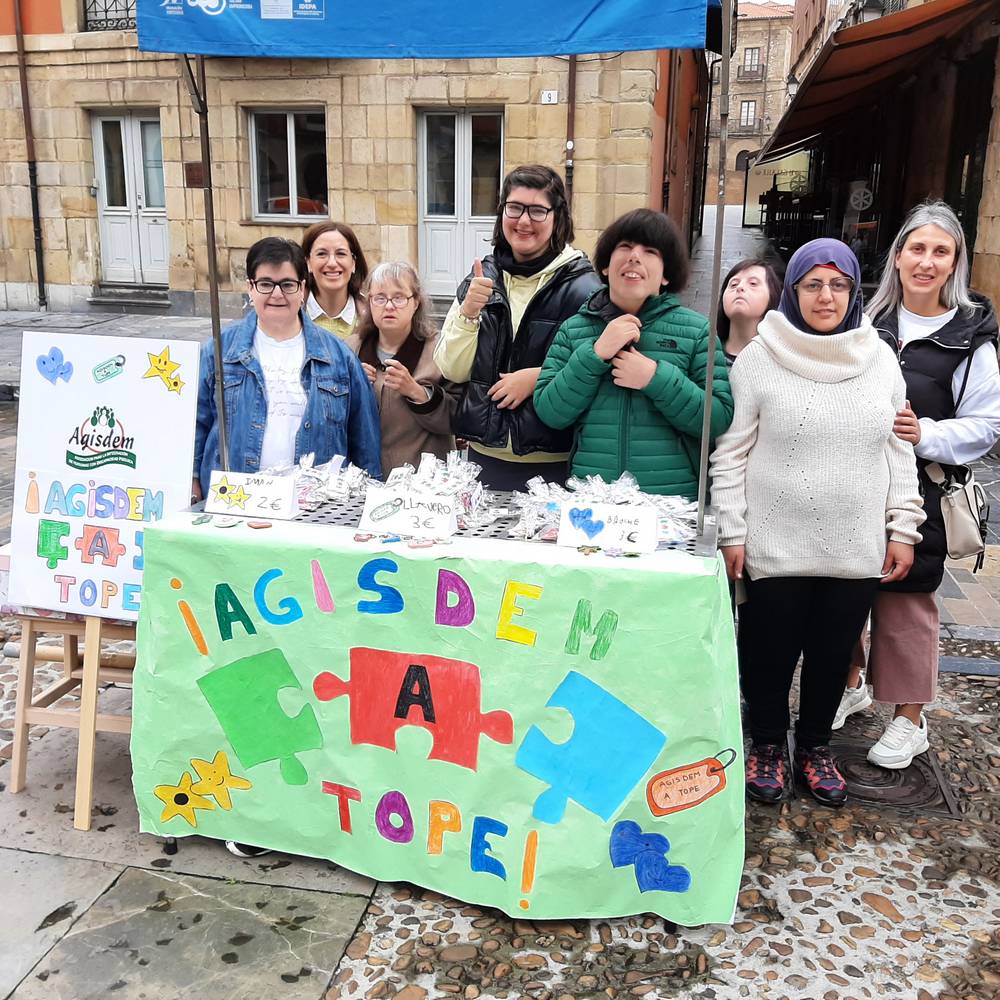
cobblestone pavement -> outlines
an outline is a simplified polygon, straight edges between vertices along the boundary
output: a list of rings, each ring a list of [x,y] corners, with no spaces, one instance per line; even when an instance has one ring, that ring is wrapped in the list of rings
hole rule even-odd
[[[212,843],[189,837],[175,857],[164,856],[156,839],[139,835],[129,781],[126,737],[100,737],[94,830],[85,835],[71,830],[73,735],[68,729],[34,730],[27,791],[16,797],[5,794],[17,665],[10,655],[0,658],[0,884],[33,886],[6,905],[6,938],[11,956],[0,963],[0,995],[22,1000],[38,997],[213,998],[287,997],[422,1000],[447,997],[548,1000],[625,997],[819,1000],[996,998],[1000,992],[1000,567],[1000,503],[995,503],[986,566],[974,577],[965,565],[952,565],[942,593],[941,672],[938,702],[928,710],[932,750],[903,773],[866,768],[862,756],[885,722],[886,708],[851,717],[838,737],[838,753],[859,780],[878,785],[876,806],[857,799],[835,812],[793,794],[778,807],[748,806],[745,872],[733,926],[676,927],[650,915],[603,921],[534,922],[467,905],[402,883],[375,884],[325,863],[279,855],[239,862]],[[696,252],[689,301],[706,311],[710,265]],[[728,225],[727,260],[757,250],[757,237]],[[16,411],[0,406],[0,446],[12,455]],[[977,471],[994,500],[999,496],[1000,463],[988,458]],[[17,623],[0,620],[0,643],[17,643]],[[0,498],[12,472],[4,450]],[[60,671],[55,665],[38,672],[48,681]],[[126,695],[111,689],[101,699]]]

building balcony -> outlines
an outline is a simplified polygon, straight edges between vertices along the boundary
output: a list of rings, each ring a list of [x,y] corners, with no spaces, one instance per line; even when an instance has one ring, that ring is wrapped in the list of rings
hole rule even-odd
[[[764,131],[762,118],[757,118],[743,125],[738,118],[730,117],[727,135],[731,137],[762,135]],[[720,133],[720,125],[717,120],[710,124],[709,133],[710,137],[718,137]]]
[[[761,63],[752,66],[738,65],[736,76],[738,81],[752,82],[753,81],[761,81],[765,79],[766,71],[766,63]]]
[[[136,26],[136,6],[137,0],[84,0],[84,29],[88,31],[123,30],[134,30]]]

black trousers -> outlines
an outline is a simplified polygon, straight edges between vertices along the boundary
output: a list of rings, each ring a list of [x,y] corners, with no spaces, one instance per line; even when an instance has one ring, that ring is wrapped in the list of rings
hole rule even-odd
[[[755,745],[784,743],[789,725],[789,695],[798,658],[802,656],[799,716],[795,728],[797,746],[810,747],[828,744],[831,734],[831,726],[845,688],[852,650],[873,602],[879,579],[843,579],[819,577],[780,577],[746,581],[748,600],[739,607],[738,644],[742,692],[748,708],[751,737]]]
[[[534,463],[506,461],[482,454],[470,447],[469,460],[481,466],[480,480],[486,488],[501,491],[526,491],[526,484],[530,479],[540,476],[548,482],[563,485],[569,476],[568,462],[550,463]]]

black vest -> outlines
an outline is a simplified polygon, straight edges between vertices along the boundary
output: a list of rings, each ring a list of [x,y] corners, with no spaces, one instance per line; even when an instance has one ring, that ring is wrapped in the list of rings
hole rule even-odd
[[[487,394],[501,374],[526,368],[541,367],[556,332],[563,321],[576,313],[589,296],[601,283],[586,257],[577,257],[560,267],[534,296],[525,311],[515,338],[510,309],[502,274],[490,254],[482,260],[483,274],[494,281],[493,294],[481,312],[476,351],[471,375],[452,421],[454,435],[488,447],[503,448],[509,440],[515,455],[526,455],[538,451],[558,453],[570,452],[573,441],[573,429],[555,430],[543,424],[537,415],[530,397],[516,409],[498,409]],[[470,274],[456,291],[459,302],[463,301],[471,281]]]
[[[918,418],[927,417],[938,421],[953,417],[958,401],[953,395],[953,380],[956,369],[984,343],[991,342],[997,346],[997,324],[992,305],[986,298],[973,293],[973,297],[982,307],[967,317],[960,312],[935,333],[900,348],[898,336],[898,316],[895,310],[885,312],[873,320],[879,335],[898,355],[910,405]],[[929,593],[936,590],[942,581],[947,550],[940,500],[941,490],[926,476],[928,461],[917,457],[919,483],[927,517],[920,529],[922,540],[916,548],[914,564],[904,581],[883,586],[888,591]]]

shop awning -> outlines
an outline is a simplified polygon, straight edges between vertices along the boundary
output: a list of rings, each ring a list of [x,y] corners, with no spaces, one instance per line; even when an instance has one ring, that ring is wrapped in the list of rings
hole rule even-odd
[[[858,109],[874,102],[883,94],[889,82],[912,71],[933,47],[955,36],[971,23],[1000,8],[995,0],[929,0],[924,4],[862,24],[839,30],[831,35],[811,65],[794,98],[762,152],[760,160],[782,150],[782,156],[794,145],[803,146],[807,140]]]
[[[505,57],[705,47],[708,0],[537,0],[525,0],[514,9],[468,0],[373,0],[348,4],[337,0],[137,0],[137,25],[140,50],[208,55],[298,58],[412,58]]]

